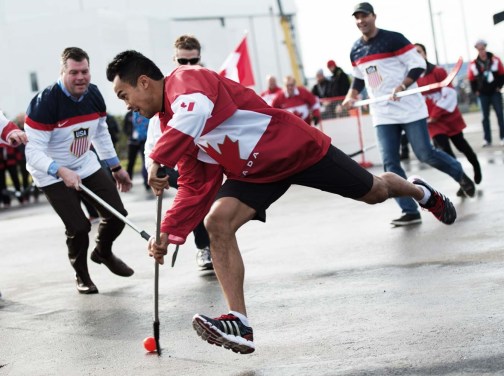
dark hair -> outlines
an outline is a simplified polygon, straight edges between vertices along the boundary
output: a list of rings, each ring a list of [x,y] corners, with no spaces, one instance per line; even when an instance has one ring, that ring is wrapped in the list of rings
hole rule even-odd
[[[180,35],[176,40],[173,46],[177,49],[192,50],[196,50],[201,53],[201,46],[199,42],[194,36],[190,35]]]
[[[164,76],[159,68],[149,59],[137,51],[132,50],[128,50],[117,54],[109,64],[106,71],[107,79],[112,83],[117,75],[122,81],[126,82],[135,87],[137,84],[138,79],[142,74],[154,80],[162,80]]]
[[[81,48],[75,47],[68,47],[63,50],[63,51],[61,55],[61,64],[66,67],[67,60],[70,59],[80,62],[84,60],[87,60],[89,64],[89,57],[87,53],[83,50]]]
[[[423,51],[425,55],[427,55],[426,48],[423,44],[419,43],[415,43],[415,47],[416,46],[420,47]]]

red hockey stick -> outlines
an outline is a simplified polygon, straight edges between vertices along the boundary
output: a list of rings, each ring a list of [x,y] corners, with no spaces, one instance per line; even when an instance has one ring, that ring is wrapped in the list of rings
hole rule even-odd
[[[417,87],[412,89],[399,92],[396,95],[397,98],[405,97],[406,96],[431,90],[437,89],[448,86],[453,80],[459,71],[463,63],[462,57],[459,57],[458,61],[451,71],[443,81],[426,85],[421,87]],[[385,101],[391,99],[391,95],[384,95],[378,97],[355,101],[353,104],[354,107],[358,107],[369,104]]]

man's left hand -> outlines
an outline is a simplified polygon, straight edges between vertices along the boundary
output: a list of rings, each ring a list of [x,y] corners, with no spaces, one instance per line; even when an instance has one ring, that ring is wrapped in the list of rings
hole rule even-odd
[[[129,175],[126,170],[120,169],[119,171],[115,172],[113,172],[113,176],[116,181],[116,185],[119,191],[122,192],[127,192],[131,189],[132,185],[132,183]]]

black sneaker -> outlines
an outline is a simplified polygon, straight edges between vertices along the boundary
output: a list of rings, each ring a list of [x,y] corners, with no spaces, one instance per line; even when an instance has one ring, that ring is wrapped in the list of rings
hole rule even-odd
[[[428,184],[419,177],[411,177],[407,180],[416,185],[421,185],[425,187],[430,191],[431,195],[426,204],[418,204],[423,208],[431,212],[437,219],[446,224],[452,224],[455,220],[457,215],[454,207],[451,201],[445,196],[434,189]]]
[[[253,339],[253,332],[252,328],[244,325],[239,318],[231,314],[226,314],[222,315],[218,318],[212,319],[203,315],[196,314],[193,318],[193,327],[201,338],[209,343],[229,349],[236,353],[245,354],[249,354],[255,351]]]
[[[474,197],[476,189],[475,186],[474,182],[465,174],[463,174],[463,175],[460,181],[459,180],[460,187],[468,197]]]
[[[398,218],[391,221],[391,225],[400,226],[406,226],[416,224],[418,224],[422,222],[421,218],[420,213],[407,213]]]

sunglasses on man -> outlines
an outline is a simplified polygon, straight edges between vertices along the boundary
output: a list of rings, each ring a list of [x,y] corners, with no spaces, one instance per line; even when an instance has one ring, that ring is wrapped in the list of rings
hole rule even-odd
[[[195,57],[197,58],[186,59],[188,58],[178,58],[176,59],[179,64],[182,65],[196,65],[200,61],[200,57]]]

